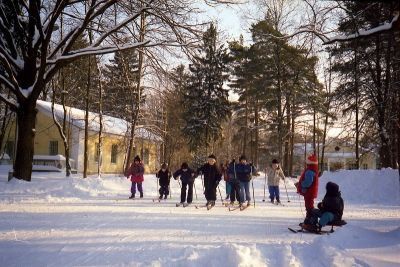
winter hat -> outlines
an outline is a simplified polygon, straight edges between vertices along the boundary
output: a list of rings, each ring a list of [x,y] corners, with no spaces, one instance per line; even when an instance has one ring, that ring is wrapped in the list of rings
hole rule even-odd
[[[188,164],[185,162],[183,162],[181,166],[181,169],[188,169]]]
[[[328,197],[329,196],[337,196],[339,193],[339,187],[336,183],[332,182],[328,182],[326,185],[326,189]]]
[[[273,159],[272,162],[272,164],[279,164],[279,161],[277,159]]]
[[[134,158],[134,162],[138,161],[139,163],[141,161],[140,157],[138,155]]]
[[[216,160],[216,159],[215,155],[212,154],[208,156],[209,159],[213,159]]]
[[[167,168],[167,164],[165,163],[164,162],[161,166],[162,169],[166,169]]]
[[[246,156],[245,155],[241,155],[239,159],[239,161],[246,160],[247,160]]]
[[[311,155],[307,158],[306,163],[308,165],[318,165],[318,161],[316,156],[317,155],[313,154]]]

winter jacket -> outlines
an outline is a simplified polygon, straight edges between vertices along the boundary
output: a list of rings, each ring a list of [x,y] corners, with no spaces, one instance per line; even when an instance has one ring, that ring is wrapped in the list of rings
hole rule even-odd
[[[169,170],[167,168],[164,172],[161,168],[156,175],[157,178],[159,178],[159,182],[160,186],[169,186],[170,182],[171,174]]]
[[[202,173],[204,176],[204,184],[205,188],[208,188],[217,187],[217,186],[220,181],[222,177],[222,174],[218,167],[215,164],[211,165],[207,163],[205,164],[197,170],[197,173]]]
[[[191,169],[189,168],[185,171],[182,170],[184,169],[178,169],[178,170],[174,172],[173,176],[175,180],[180,176],[180,181],[181,179],[182,183],[190,183],[194,182],[195,178],[194,175],[194,171]]]
[[[322,202],[318,203],[318,208],[323,212],[330,212],[334,214],[334,221],[340,221],[342,218],[344,207],[344,202],[341,196],[341,192],[339,190],[339,186],[336,184],[332,182],[328,182],[326,186],[327,191],[324,197]]]
[[[235,170],[236,168],[236,174],[238,179],[242,182],[247,182],[251,180],[252,168],[252,166],[248,164],[239,163],[238,165],[237,163]]]
[[[236,162],[233,161],[229,163],[227,171],[229,180],[230,181],[237,179],[236,168],[236,164],[237,166]]]
[[[128,178],[129,176],[131,177],[131,181],[134,182],[139,183],[144,181],[144,167],[142,163],[134,163],[136,162],[132,163],[128,171]]]
[[[268,179],[268,186],[279,186],[280,180],[281,179],[285,179],[284,173],[283,172],[281,168],[276,169],[270,168],[267,173]]]
[[[306,169],[302,174],[296,186],[297,188],[297,192],[301,195],[306,196],[304,197],[316,198],[318,194],[318,166],[316,165],[307,165]]]

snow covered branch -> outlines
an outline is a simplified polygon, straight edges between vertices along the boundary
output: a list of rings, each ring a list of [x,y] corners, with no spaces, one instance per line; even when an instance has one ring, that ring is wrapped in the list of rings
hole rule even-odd
[[[364,30],[362,29],[352,34],[346,35],[338,35],[331,38],[325,41],[324,44],[330,44],[336,42],[340,42],[347,41],[359,38],[366,37],[376,34],[377,34],[391,30],[397,25],[398,28],[400,24],[399,19],[399,12],[396,12],[394,17],[393,18],[390,22],[386,22],[381,25],[377,27],[372,28],[368,30]]]

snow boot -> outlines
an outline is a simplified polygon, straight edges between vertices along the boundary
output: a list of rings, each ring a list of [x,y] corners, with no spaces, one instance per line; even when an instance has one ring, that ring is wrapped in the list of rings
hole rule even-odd
[[[135,197],[135,195],[133,194],[128,198],[130,199],[134,199]]]
[[[140,198],[143,198],[143,192],[140,192]]]

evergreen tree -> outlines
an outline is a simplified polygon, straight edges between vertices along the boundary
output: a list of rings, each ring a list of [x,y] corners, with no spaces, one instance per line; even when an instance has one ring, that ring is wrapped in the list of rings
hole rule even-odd
[[[112,116],[126,119],[130,118],[129,113],[133,110],[132,103],[135,105],[137,83],[138,65],[138,56],[135,50],[129,50],[127,51],[122,51],[116,52],[113,59],[111,59],[109,64],[106,64],[104,71],[103,71],[106,84],[104,95],[104,113]],[[143,94],[143,90],[141,90],[140,94]]]
[[[188,138],[190,147],[193,152],[201,146],[205,146],[207,150],[211,140],[215,140],[220,136],[222,128],[221,123],[226,119],[230,112],[228,97],[228,90],[223,87],[224,81],[228,79],[227,70],[228,72],[227,63],[228,57],[226,49],[222,45],[218,45],[217,30],[212,23],[203,36],[203,41],[199,49],[200,55],[195,57],[189,67],[190,73],[186,87],[183,93],[183,100],[181,104],[184,108],[184,116],[185,125],[183,129],[184,134]]]

